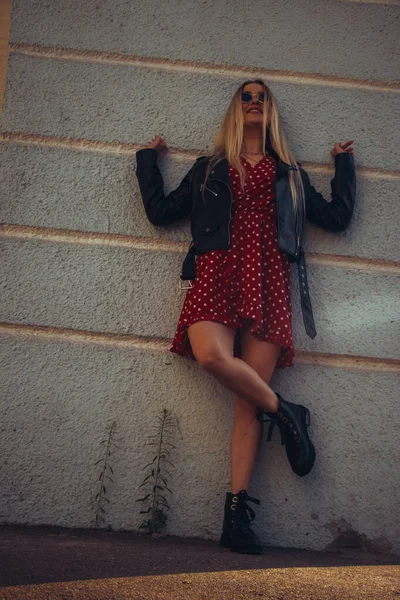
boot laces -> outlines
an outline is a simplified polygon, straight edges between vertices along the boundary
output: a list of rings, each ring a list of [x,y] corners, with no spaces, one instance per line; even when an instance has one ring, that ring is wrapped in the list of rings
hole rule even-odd
[[[268,415],[269,418],[265,419],[261,418],[262,414],[258,419],[260,421],[269,423],[268,431],[267,436],[267,442],[271,441],[273,430],[276,424],[280,430],[281,436],[281,445],[286,445],[288,440],[288,436],[294,440],[298,445],[301,441],[301,436],[300,432],[293,425],[290,420],[285,417],[280,418],[279,413],[275,414],[268,414],[265,410],[264,414]]]
[[[231,508],[232,514],[231,516],[232,520],[248,527],[249,527],[251,522],[255,519],[255,513],[253,509],[245,502],[252,502],[260,506],[260,502],[258,499],[250,497],[247,493],[240,496],[235,494],[232,499]]]

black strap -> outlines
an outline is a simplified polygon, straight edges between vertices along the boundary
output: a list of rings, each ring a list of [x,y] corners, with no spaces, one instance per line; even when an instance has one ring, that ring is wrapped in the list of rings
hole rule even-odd
[[[193,241],[191,241],[188,252],[185,258],[182,266],[181,279],[184,280],[195,280],[196,276],[195,246]]]
[[[312,308],[309,293],[304,252],[302,248],[298,263],[299,287],[303,320],[306,332],[309,337],[313,339],[316,335],[316,331]]]

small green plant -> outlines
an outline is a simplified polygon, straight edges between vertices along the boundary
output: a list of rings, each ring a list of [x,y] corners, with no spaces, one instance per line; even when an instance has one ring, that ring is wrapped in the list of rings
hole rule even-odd
[[[107,491],[106,484],[106,478],[113,483],[113,479],[108,473],[108,471],[113,473],[113,470],[110,464],[110,458],[112,453],[112,449],[118,447],[114,440],[114,436],[116,431],[117,425],[116,421],[114,421],[106,427],[106,437],[100,442],[103,452],[103,456],[95,462],[95,465],[102,463],[102,469],[98,478],[99,486],[99,490],[95,496],[96,510],[94,521],[94,526],[95,528],[99,527],[100,522],[105,523],[105,519],[104,516],[106,511],[103,505],[104,501],[109,503],[109,499],[105,495]]]
[[[170,459],[170,449],[175,448],[172,442],[173,419],[171,413],[166,409],[162,409],[161,414],[157,418],[158,427],[156,433],[151,436],[147,436],[147,445],[154,449],[155,455],[151,461],[143,467],[143,471],[147,471],[145,477],[139,488],[144,488],[145,492],[149,490],[145,496],[136,500],[136,502],[143,502],[148,506],[139,513],[148,515],[138,528],[145,529],[155,537],[160,534],[165,529],[167,522],[167,512],[170,508],[166,495],[171,492],[168,486],[167,477],[172,475],[167,469],[166,465],[174,466]]]

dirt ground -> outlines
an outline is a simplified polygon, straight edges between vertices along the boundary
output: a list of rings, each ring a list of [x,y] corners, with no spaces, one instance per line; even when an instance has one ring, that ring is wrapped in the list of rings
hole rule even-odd
[[[400,561],[393,556],[374,555],[352,550],[330,553],[268,547],[262,556],[252,556],[233,553],[211,541],[170,537],[153,539],[145,535],[104,531],[75,530],[47,527],[4,526],[0,527],[0,600],[11,600],[76,600],[123,600],[127,599],[142,600],[241,600],[250,599],[341,600],[364,599],[388,600],[400,597]]]

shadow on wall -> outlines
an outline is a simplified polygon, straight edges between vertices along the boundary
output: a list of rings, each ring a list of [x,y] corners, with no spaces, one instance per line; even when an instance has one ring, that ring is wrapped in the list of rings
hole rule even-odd
[[[325,548],[326,551],[332,551],[336,552],[345,549],[351,549],[374,553],[390,553],[392,549],[392,545],[386,538],[381,537],[370,539],[364,534],[361,534],[353,529],[351,525],[344,519],[340,519],[327,524],[325,526],[332,534],[336,536],[333,541],[328,544]]]

